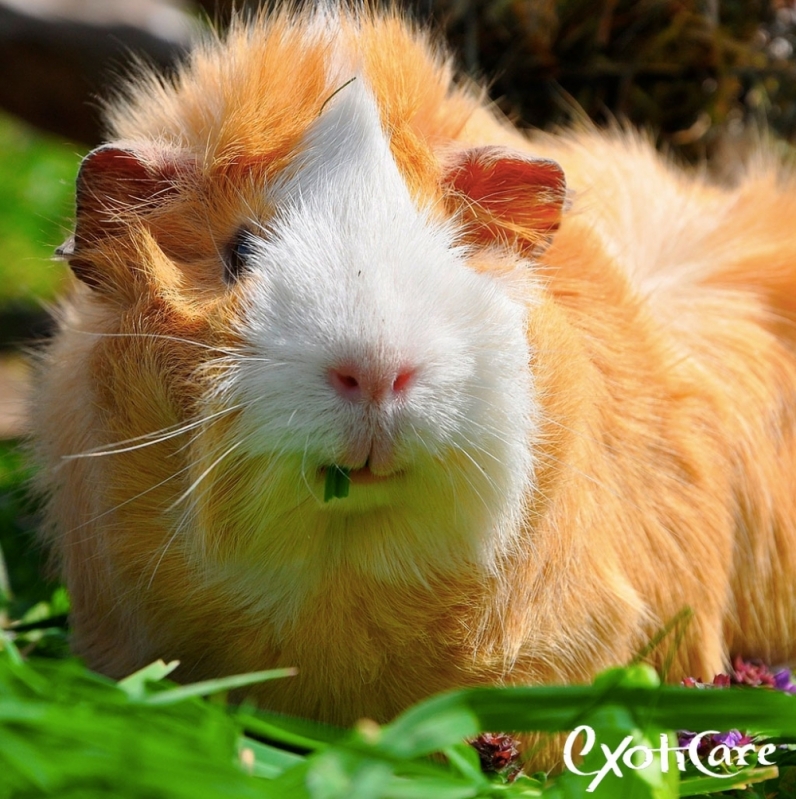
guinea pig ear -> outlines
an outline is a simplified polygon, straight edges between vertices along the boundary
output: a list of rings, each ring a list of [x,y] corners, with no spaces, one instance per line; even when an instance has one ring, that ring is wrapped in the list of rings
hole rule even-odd
[[[133,146],[104,145],[89,153],[81,163],[76,182],[76,219],[75,234],[55,253],[67,260],[76,276],[95,289],[103,283],[97,266],[89,256],[89,252],[105,239],[122,233],[133,217],[139,217],[160,205],[175,191],[175,178],[187,166],[172,154],[165,155],[161,150],[146,152]]]
[[[482,146],[459,152],[448,168],[445,179],[454,203],[458,205],[473,237],[483,243],[503,238],[515,241],[524,248],[534,251],[540,250],[558,228],[566,198],[566,184],[563,169],[554,161],[536,157],[504,147],[496,146]]]

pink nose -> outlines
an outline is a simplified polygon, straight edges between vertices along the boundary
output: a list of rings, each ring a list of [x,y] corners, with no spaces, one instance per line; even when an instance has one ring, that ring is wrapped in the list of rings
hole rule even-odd
[[[415,376],[415,370],[407,367],[401,369],[396,372],[391,370],[367,370],[350,365],[329,369],[329,380],[332,386],[341,397],[352,402],[356,402],[364,400],[378,402],[387,398],[396,397],[405,392],[412,382]]]

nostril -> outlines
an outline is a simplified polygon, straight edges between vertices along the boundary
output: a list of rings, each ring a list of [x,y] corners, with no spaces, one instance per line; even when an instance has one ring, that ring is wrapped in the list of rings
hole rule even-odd
[[[339,374],[339,372],[336,376],[340,383],[344,386],[348,388],[357,388],[359,385],[359,381],[353,375]]]
[[[340,395],[349,399],[358,398],[361,394],[360,378],[350,369],[343,368],[341,369],[329,369],[329,379],[331,384]]]
[[[413,370],[407,370],[399,373],[394,379],[392,387],[393,393],[401,393],[406,390],[412,381],[415,374]]]
[[[389,400],[405,393],[416,376],[416,370],[412,368],[403,368],[397,373],[388,368],[384,369],[374,368],[361,368],[355,365],[343,365],[328,369],[328,378],[331,385],[338,395],[349,401],[356,402],[364,400],[377,403]]]

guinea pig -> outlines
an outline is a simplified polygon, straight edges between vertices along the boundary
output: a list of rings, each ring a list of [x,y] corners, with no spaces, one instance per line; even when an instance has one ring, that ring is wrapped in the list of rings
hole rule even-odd
[[[397,12],[325,7],[269,12],[198,45],[171,77],[142,69],[105,108],[108,142],[85,157],[77,176],[75,232],[60,252],[78,279],[58,314],[60,330],[40,358],[32,413],[39,488],[47,500],[44,536],[72,596],[73,649],[96,669],[118,678],[158,658],[179,659],[181,681],[290,665],[298,676],[257,686],[251,696],[265,707],[341,725],[365,716],[383,722],[427,694],[460,685],[579,683],[642,652],[671,679],[717,674],[737,655],[787,663],[796,653],[796,195],[793,175],[764,152],[732,189],[671,165],[637,132],[586,129],[526,138],[489,106],[482,91],[456,76],[445,50]],[[670,636],[655,636],[688,608],[691,619]]]

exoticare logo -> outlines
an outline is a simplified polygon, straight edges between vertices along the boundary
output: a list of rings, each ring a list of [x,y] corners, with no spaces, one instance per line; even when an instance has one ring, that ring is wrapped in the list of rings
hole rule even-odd
[[[669,772],[670,755],[674,755],[677,769],[682,772],[689,763],[700,772],[709,776],[721,778],[736,776],[721,770],[720,766],[773,765],[767,758],[775,752],[776,746],[770,743],[760,746],[750,743],[743,745],[720,744],[713,747],[704,760],[699,755],[700,744],[708,737],[721,735],[718,731],[709,730],[695,734],[686,746],[672,746],[667,734],[660,734],[660,745],[656,747],[645,745],[631,745],[638,739],[631,735],[627,736],[613,749],[605,744],[599,745],[604,757],[604,762],[601,767],[591,771],[582,770],[574,761],[573,757],[590,755],[597,743],[594,729],[582,724],[568,735],[564,750],[564,763],[568,770],[579,775],[593,777],[586,790],[592,793],[610,772],[621,778],[624,773],[623,769],[640,770],[649,767],[658,757],[662,773]],[[577,749],[578,740],[582,734],[584,738],[581,748]]]

